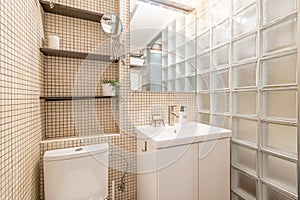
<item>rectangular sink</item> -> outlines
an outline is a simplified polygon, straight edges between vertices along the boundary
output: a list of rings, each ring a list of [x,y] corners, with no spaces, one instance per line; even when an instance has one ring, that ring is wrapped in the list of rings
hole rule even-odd
[[[137,135],[138,139],[147,140],[153,147],[158,148],[162,148],[174,146],[178,145],[189,144],[193,143],[225,138],[231,137],[231,131],[226,129],[216,127],[200,123],[190,122],[184,125],[175,124],[175,126],[171,126],[167,125],[164,127],[142,126],[136,126],[135,128]]]

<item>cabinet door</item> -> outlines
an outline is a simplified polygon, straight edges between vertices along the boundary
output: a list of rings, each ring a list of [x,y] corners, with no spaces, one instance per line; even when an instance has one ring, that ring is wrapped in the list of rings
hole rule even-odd
[[[230,200],[230,138],[227,139],[216,140],[199,143],[199,200]]]
[[[161,200],[184,200],[182,199],[191,200],[198,200],[198,161],[197,157],[198,153],[198,144],[193,144],[191,145],[185,145],[174,147],[160,149],[158,153],[158,162],[159,166],[158,177],[158,199]]]
[[[156,200],[157,198],[157,162],[156,149],[144,140],[138,140],[137,143],[137,199],[140,200]]]

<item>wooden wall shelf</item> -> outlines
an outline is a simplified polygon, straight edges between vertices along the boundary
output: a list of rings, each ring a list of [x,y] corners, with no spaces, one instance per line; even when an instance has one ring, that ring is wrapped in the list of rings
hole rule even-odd
[[[60,50],[45,48],[40,48],[40,50],[44,55],[49,56],[63,57],[72,58],[83,59],[101,61],[112,62],[116,62],[116,60],[112,60],[110,56],[109,55],[95,54],[78,52],[70,51]]]
[[[54,6],[51,10],[50,5],[50,1],[40,0],[40,2],[45,12],[61,15],[75,18],[80,19],[96,22],[99,22],[100,24],[100,20],[103,15],[103,14],[93,12],[76,8],[67,6],[60,4],[54,3]]]
[[[116,98],[116,96],[86,96],[78,97],[67,96],[63,97],[41,97],[39,98],[47,101],[59,101],[76,100],[84,100],[99,99],[103,99]]]

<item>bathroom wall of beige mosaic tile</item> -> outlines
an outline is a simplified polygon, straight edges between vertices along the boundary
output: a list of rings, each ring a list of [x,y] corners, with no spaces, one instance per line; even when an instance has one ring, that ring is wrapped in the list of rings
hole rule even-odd
[[[43,39],[43,13],[37,0],[16,1],[0,0],[0,105],[0,200],[39,199],[39,164],[40,156],[39,145],[42,137],[43,129],[43,103],[39,98],[43,91],[44,81],[43,77],[44,73],[43,61],[43,57],[39,50]]]

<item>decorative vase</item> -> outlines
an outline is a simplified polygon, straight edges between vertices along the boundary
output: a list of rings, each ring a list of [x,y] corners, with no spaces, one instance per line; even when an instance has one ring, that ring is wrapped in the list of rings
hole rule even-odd
[[[116,96],[116,92],[115,90],[110,83],[106,83],[108,84],[102,84],[102,88],[103,96]]]

